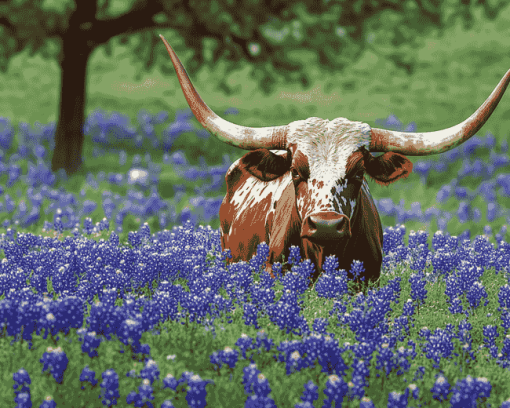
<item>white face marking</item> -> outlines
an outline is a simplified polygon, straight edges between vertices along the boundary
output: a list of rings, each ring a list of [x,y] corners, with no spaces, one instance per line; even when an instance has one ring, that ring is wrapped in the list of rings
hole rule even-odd
[[[290,176],[284,177],[268,182],[261,181],[254,177],[248,177],[245,181],[235,192],[231,199],[230,204],[234,205],[235,209],[236,218],[242,217],[243,213],[250,208],[255,207],[260,207],[260,212],[269,214],[273,209],[274,201],[280,198],[286,184],[289,180]],[[267,202],[265,206],[261,208],[261,203],[266,200],[271,194],[271,200]],[[238,164],[236,162],[231,168]]]
[[[368,147],[371,140],[370,126],[364,123],[350,121],[344,118],[337,118],[331,121],[313,117],[305,120],[293,122],[289,125],[290,130],[287,139],[289,144],[295,146],[295,152],[300,151],[308,160],[310,174],[307,183],[307,196],[298,196],[297,201],[298,210],[303,219],[312,213],[320,211],[332,211],[342,213],[353,215],[355,203],[352,199],[347,200],[343,197],[339,200],[341,193],[348,187],[348,179],[345,180],[347,161],[350,155],[362,146]]]
[[[287,137],[288,144],[295,144],[298,150],[302,152],[308,159],[310,167],[310,180],[316,179],[324,181],[334,179],[339,180],[345,178],[347,160],[352,153],[362,146],[369,147],[371,139],[371,129],[369,125],[361,122],[356,122],[343,118],[337,118],[331,121],[313,117],[305,120],[296,121],[289,124],[289,133]]]
[[[286,173],[283,177],[273,181],[270,183],[277,183],[275,191],[272,195],[270,206],[266,216],[266,224],[267,226],[267,221],[271,213],[275,213],[276,209],[275,210],[276,205],[280,200],[283,193],[288,184],[292,182],[290,174]]]

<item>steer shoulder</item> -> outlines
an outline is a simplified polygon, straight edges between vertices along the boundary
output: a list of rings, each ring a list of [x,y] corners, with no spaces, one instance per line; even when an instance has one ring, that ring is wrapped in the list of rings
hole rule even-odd
[[[220,209],[220,217],[223,248],[230,248],[233,257],[232,261],[243,260],[249,260],[256,253],[257,245],[264,241],[271,246],[272,235],[277,234],[273,230],[278,226],[277,230],[281,228],[280,222],[275,222],[275,216],[278,212],[278,204],[282,204],[285,197],[284,192],[292,183],[289,173],[281,169],[276,171],[281,171],[283,175],[275,178],[275,166],[273,162],[267,171],[253,160],[254,152],[250,152],[241,159],[235,162],[229,169],[226,175],[227,192]],[[270,181],[264,181],[262,173],[269,175]],[[251,154],[251,160],[242,160]],[[258,153],[259,157],[268,158]],[[261,173],[261,178],[254,175]]]

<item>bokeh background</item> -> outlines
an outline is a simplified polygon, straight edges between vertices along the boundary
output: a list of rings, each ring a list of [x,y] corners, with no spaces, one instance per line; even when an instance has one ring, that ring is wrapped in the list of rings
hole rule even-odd
[[[8,235],[17,230],[36,232],[56,229],[68,234],[79,228],[101,233],[103,217],[125,242],[128,233],[148,221],[152,233],[187,221],[219,227],[218,210],[226,190],[224,176],[229,165],[246,152],[219,142],[203,130],[190,112],[159,34],[163,34],[179,55],[201,96],[224,119],[246,126],[282,125],[312,116],[333,119],[341,116],[377,127],[431,131],[452,126],[466,119],[481,105],[510,66],[510,7],[502,0],[414,0],[300,1],[289,3],[278,0],[116,1],[14,1],[0,2],[0,222]],[[470,141],[446,154],[410,159],[415,165],[412,176],[386,187],[369,183],[385,227],[405,223],[407,230],[443,231],[466,238],[485,233],[493,241],[505,239],[510,191],[508,144],[510,97],[505,96],[487,123]],[[54,225],[59,216],[63,224]]]

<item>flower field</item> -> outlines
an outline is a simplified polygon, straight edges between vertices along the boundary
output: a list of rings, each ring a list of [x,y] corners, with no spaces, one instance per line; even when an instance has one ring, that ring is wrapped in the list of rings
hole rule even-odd
[[[350,282],[334,257],[327,258],[322,275],[312,287],[309,282],[314,266],[292,248],[288,274],[278,273],[283,265],[274,264],[275,281],[262,268],[269,250],[266,244],[259,245],[258,254],[248,262],[226,265],[229,252],[221,252],[218,215],[224,174],[233,160],[226,154],[221,165],[209,166],[203,158],[192,165],[183,150],[175,149],[181,134],[207,144],[209,137],[194,126],[188,112],[179,112],[170,123],[165,111],[154,115],[141,111],[134,126],[121,114],[96,111],[89,116],[85,126],[87,153],[104,161],[105,172],[81,174],[71,179],[50,173],[48,153],[52,148],[53,124],[31,126],[21,123],[16,130],[7,119],[0,120],[0,221],[5,229],[0,238],[0,363],[1,369],[0,400],[3,406],[73,406],[198,407],[207,406],[327,407],[510,406],[510,333],[509,244],[505,242],[510,184],[508,144],[490,135],[474,138],[436,160],[414,161],[421,186],[431,186],[439,192],[421,201],[418,188],[409,209],[401,191],[371,190],[385,225],[384,240],[383,272],[378,286],[367,287],[362,281]],[[414,131],[413,123],[404,127],[393,115],[377,125]],[[363,264],[353,263],[353,276],[362,276]],[[423,230],[411,231],[410,225],[426,226]],[[152,153],[132,154],[138,149]]]

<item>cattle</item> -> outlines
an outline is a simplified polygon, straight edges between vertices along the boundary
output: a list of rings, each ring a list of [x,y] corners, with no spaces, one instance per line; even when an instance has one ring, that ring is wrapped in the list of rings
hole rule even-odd
[[[510,80],[510,69],[505,75],[488,98],[468,119],[450,128],[426,133],[413,133],[371,128],[368,124],[349,120],[341,117],[331,120],[314,117],[293,122],[287,125],[256,128],[240,126],[222,119],[207,106],[195,89],[178,57],[165,39],[161,36],[174,66],[184,95],[194,115],[202,126],[223,142],[251,151],[235,162],[226,173],[227,192],[220,208],[220,218],[223,250],[230,249],[233,262],[250,260],[256,253],[257,245],[265,240],[270,251],[266,269],[272,274],[271,263],[288,258],[290,245],[299,246],[302,257],[312,261],[317,267],[312,278],[314,282],[320,274],[326,256],[334,255],[339,259],[339,267],[349,271],[353,260],[363,261],[367,280],[377,281],[381,272],[383,235],[380,218],[369,189],[365,175],[380,185],[387,185],[410,175],[413,165],[406,156],[423,156],[445,152],[465,142],[479,130],[491,115],[504,93]],[[384,152],[376,158],[370,152]]]

